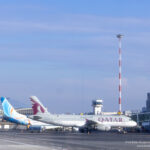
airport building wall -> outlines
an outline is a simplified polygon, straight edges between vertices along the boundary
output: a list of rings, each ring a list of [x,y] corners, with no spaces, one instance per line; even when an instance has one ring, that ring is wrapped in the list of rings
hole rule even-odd
[[[33,113],[32,108],[19,108],[21,109],[16,109],[17,112],[21,114],[29,116],[29,115],[33,115]]]
[[[33,115],[33,113],[32,108],[20,108],[15,110],[17,111],[17,112],[21,114],[29,116],[29,115]],[[3,112],[4,111],[0,110],[0,116],[3,116]]]
[[[150,121],[150,112],[146,112],[148,113],[142,113],[132,114],[131,118],[135,121],[140,125],[143,123],[141,122]]]

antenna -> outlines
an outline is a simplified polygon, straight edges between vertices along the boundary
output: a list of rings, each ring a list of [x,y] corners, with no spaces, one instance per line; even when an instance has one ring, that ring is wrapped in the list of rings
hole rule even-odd
[[[124,36],[120,34],[117,34],[117,37],[119,41],[119,109],[118,114],[121,114],[121,105],[122,91],[122,80],[121,76],[122,70],[122,59],[121,46],[121,38]]]

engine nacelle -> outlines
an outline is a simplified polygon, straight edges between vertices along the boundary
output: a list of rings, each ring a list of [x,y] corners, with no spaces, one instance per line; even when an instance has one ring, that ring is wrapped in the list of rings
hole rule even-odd
[[[111,126],[103,125],[97,125],[96,128],[97,130],[102,131],[107,131],[111,130]]]

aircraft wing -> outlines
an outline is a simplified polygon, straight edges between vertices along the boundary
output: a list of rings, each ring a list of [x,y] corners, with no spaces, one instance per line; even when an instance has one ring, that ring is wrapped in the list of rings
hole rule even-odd
[[[90,127],[97,125],[97,122],[96,122],[92,120],[86,119],[86,123],[85,126]]]
[[[111,126],[109,125],[100,124],[97,122],[93,120],[88,120],[87,118],[85,126],[89,128],[94,128],[101,131],[109,131],[111,128]]]

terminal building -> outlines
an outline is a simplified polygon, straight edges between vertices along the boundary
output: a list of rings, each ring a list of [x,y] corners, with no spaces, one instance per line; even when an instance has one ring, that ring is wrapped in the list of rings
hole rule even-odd
[[[29,116],[29,115],[33,115],[33,111],[32,108],[19,108],[15,110],[17,111],[17,112],[24,115]],[[4,111],[0,110],[0,116],[3,116],[3,112]]]
[[[140,110],[138,113],[138,111],[132,114],[132,116],[131,116],[133,120],[135,120],[139,126],[146,127],[150,132],[150,93],[147,93],[146,106],[147,107],[143,107],[141,112]]]
[[[15,110],[17,111],[17,112],[24,115],[29,116],[29,115],[33,115],[33,111],[32,108],[20,108]]]
[[[150,112],[150,93],[147,93],[146,108],[146,111],[149,112]]]

